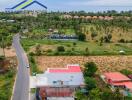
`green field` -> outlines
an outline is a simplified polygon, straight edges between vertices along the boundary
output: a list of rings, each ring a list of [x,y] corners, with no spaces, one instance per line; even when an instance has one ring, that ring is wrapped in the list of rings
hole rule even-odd
[[[26,51],[29,51],[38,44],[40,44],[42,48],[41,49],[43,55],[83,55],[87,54],[92,55],[120,55],[119,51],[121,51],[121,50],[125,51],[124,55],[132,55],[132,43],[104,43],[101,47],[98,42],[88,42],[72,41],[65,41],[49,40],[36,40],[26,39],[22,39],[22,41],[21,41],[23,46]],[[62,46],[66,49],[65,50],[64,52],[57,52],[56,50],[58,46]],[[86,50],[87,48],[87,52]]]

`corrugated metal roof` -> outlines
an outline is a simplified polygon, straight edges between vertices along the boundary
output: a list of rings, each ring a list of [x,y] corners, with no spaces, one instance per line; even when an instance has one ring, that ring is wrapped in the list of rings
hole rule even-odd
[[[72,86],[76,85],[78,86],[79,85],[83,85],[84,84],[84,80],[83,75],[80,71],[80,73],[46,73],[41,75],[37,75],[37,86],[69,86],[74,85]]]
[[[113,81],[130,81],[130,79],[124,75],[119,72],[108,72],[110,73],[106,73],[104,74],[106,78],[111,79]]]

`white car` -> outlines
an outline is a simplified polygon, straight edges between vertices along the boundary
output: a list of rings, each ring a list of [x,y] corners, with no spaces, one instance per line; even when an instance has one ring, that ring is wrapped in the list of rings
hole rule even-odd
[[[28,65],[25,67],[29,68],[31,66]]]

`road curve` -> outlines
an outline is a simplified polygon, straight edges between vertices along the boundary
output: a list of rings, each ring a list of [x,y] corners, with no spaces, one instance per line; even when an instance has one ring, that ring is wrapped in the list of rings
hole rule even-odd
[[[13,45],[15,49],[18,61],[18,70],[15,83],[14,88],[12,99],[13,100],[29,100],[29,75],[30,77],[29,72],[29,68],[25,67],[28,65],[29,65],[28,60],[26,54],[21,45],[19,39],[20,41],[20,37],[18,33],[17,36],[16,34],[13,38]]]

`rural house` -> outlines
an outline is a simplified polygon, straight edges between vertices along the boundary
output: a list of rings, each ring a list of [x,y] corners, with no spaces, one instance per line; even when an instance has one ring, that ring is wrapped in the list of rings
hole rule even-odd
[[[114,89],[118,87],[122,92],[123,94],[128,96],[132,96],[132,84],[131,79],[130,79],[126,76],[118,72],[108,72],[110,73],[105,73],[101,76],[106,83],[111,86],[112,89]]]
[[[54,98],[58,100],[63,97],[64,98],[65,98],[64,100],[66,100],[67,97],[68,98],[72,98],[69,100],[74,100],[74,94],[76,90],[84,87],[84,82],[83,73],[82,73],[79,65],[67,65],[67,67],[65,68],[50,68],[43,74],[37,74],[36,77],[35,81],[37,90],[37,97],[41,99],[39,100],[45,100],[45,98],[51,99],[49,98]]]

